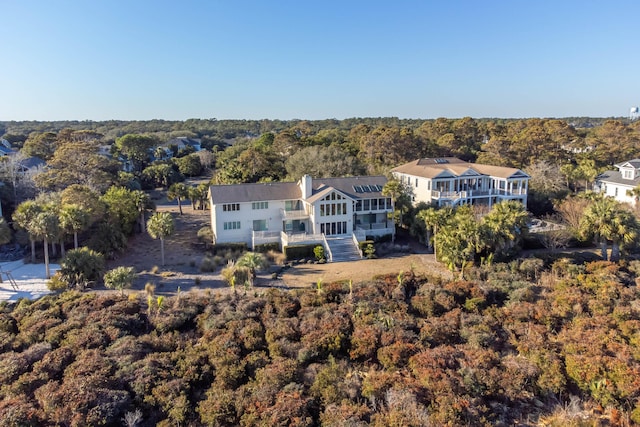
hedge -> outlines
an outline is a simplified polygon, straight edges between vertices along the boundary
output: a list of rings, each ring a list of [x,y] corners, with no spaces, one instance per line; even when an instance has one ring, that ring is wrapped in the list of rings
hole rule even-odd
[[[248,251],[248,245],[243,242],[241,243],[221,243],[213,245],[211,252],[215,255],[219,252],[234,251]]]
[[[280,251],[280,243],[276,242],[271,242],[273,243],[256,244],[254,248],[254,252],[265,253],[269,252],[270,250],[279,251]]]
[[[311,258],[315,260],[314,249],[318,244],[310,244],[308,245],[292,245],[284,247],[283,252],[287,260],[294,260],[298,259]]]

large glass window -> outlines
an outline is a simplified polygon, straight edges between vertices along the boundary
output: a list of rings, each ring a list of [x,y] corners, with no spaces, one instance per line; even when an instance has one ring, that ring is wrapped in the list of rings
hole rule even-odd
[[[252,202],[252,208],[253,210],[264,209],[268,209],[268,202],[264,201],[262,202]]]
[[[267,226],[267,220],[263,219],[261,220],[254,220],[253,223],[253,230],[256,231],[265,231],[268,229]]]
[[[364,199],[363,202],[363,210],[366,211],[370,210],[370,200],[368,199]]]
[[[302,209],[300,200],[288,200],[290,201],[285,201],[285,211],[289,211],[300,210]]]

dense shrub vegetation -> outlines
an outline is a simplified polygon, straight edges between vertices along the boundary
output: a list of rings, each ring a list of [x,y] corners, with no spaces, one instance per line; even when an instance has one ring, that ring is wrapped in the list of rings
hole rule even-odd
[[[466,281],[446,282],[409,273],[387,276],[364,284],[330,283],[320,288],[294,292],[272,290],[248,295],[218,294],[181,295],[148,308],[137,294],[126,295],[68,292],[31,302],[23,300],[14,306],[0,306],[0,417],[4,425],[118,425],[138,419],[145,425],[295,426],[394,425],[499,425],[528,424],[567,425],[581,421],[596,425],[602,417],[614,423],[640,423],[640,296],[635,282],[638,265],[598,261],[580,265],[563,258],[547,265],[534,258],[472,269]]]

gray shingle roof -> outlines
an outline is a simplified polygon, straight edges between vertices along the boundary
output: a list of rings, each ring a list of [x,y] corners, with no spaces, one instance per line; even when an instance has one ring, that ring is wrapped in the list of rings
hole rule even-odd
[[[631,188],[638,186],[640,183],[640,177],[633,179],[624,179],[620,171],[606,171],[596,177],[596,181],[608,183],[612,183],[616,184],[629,186]]]
[[[214,185],[209,188],[214,204],[229,203],[241,203],[259,201],[302,199],[302,193],[298,183],[290,182],[274,182],[271,183]],[[334,188],[354,199],[383,197],[376,188],[386,185],[387,179],[383,176],[359,176],[357,177],[329,178],[321,178],[313,179],[313,194],[308,200],[314,200],[316,194],[324,193],[328,188]],[[362,187],[363,185],[376,187],[368,187],[370,191],[360,192],[356,191],[356,187]]]
[[[258,201],[301,199],[301,192],[300,188],[296,183],[290,182],[285,182],[279,183],[275,182],[273,183],[239,184],[221,185],[216,185],[210,186],[210,192],[214,204],[227,203],[238,203]]]

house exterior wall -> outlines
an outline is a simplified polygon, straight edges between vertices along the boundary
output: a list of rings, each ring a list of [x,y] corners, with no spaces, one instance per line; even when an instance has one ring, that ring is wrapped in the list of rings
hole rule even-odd
[[[304,198],[295,199],[232,203],[214,203],[210,192],[209,197],[211,208],[211,220],[214,243],[230,243],[245,242],[250,248],[257,244],[279,241],[283,244],[292,238],[303,243],[306,234],[307,239],[322,239],[322,234],[328,236],[350,236],[359,229],[366,230],[366,236],[378,236],[395,233],[395,226],[392,220],[387,219],[389,213],[393,213],[393,206],[390,198],[380,197],[378,192],[373,191],[369,194],[361,192],[358,198],[354,198],[333,187],[317,190],[314,196],[311,177],[300,181],[300,195],[308,195],[309,201]],[[321,195],[317,191],[326,192]],[[252,233],[260,231],[265,233]]]
[[[353,208],[354,200],[337,191],[334,190],[321,199],[311,204],[312,208],[310,218],[313,233],[321,233],[329,235],[338,235],[351,234],[353,230]]]
[[[627,190],[632,190],[635,186],[608,182],[599,182],[594,186],[594,190],[607,196],[611,196],[616,200],[623,203],[628,203],[635,206],[635,197],[627,194]]]
[[[622,203],[628,203],[632,205],[636,205],[636,201],[635,197],[626,193],[640,185],[640,159],[634,159],[614,165],[619,171],[606,171],[600,174],[595,180],[593,188],[595,192],[609,196]]]
[[[233,203],[213,205],[211,211],[212,227],[214,231],[214,235],[215,243],[230,243],[245,242],[248,246],[252,246],[252,231],[254,231],[254,221],[264,221],[265,229],[255,231],[283,231],[283,220],[282,211],[285,207],[285,201],[272,201],[263,202],[257,202]],[[239,209],[228,208],[225,212],[225,206],[238,205]]]
[[[393,172],[394,176],[403,183],[408,185],[413,193],[412,200],[414,205],[423,202],[429,204],[433,203],[438,205],[462,203],[485,203],[490,205],[503,200],[519,200],[526,206],[528,190],[528,179],[522,178],[501,178],[484,175],[443,176],[435,178],[429,178],[398,172]]]

